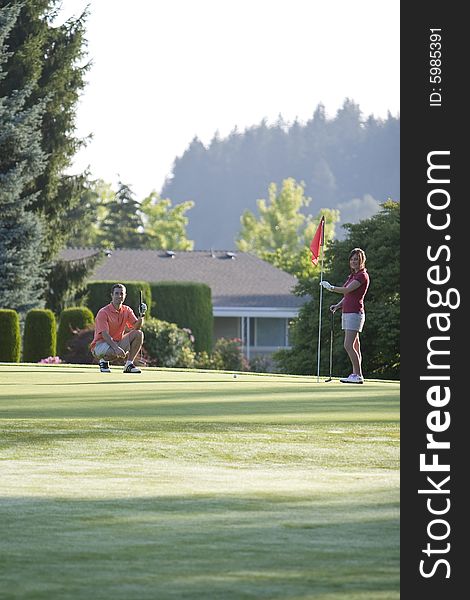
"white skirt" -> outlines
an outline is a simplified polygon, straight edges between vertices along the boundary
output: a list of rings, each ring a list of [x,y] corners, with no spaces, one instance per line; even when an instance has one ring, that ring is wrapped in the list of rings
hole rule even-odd
[[[363,332],[362,331],[365,321],[365,313],[364,312],[360,313],[342,313],[342,330],[350,330],[359,332]]]

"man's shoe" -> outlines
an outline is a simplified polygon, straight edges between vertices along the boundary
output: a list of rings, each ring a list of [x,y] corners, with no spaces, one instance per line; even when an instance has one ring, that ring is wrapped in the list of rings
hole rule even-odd
[[[355,374],[351,374],[346,378],[342,378],[341,377],[340,382],[345,383],[359,384],[363,384],[364,382],[364,378],[359,375]]]
[[[108,373],[112,371],[110,371],[109,362],[104,360],[100,360],[99,363],[100,371],[103,372]]]
[[[141,370],[136,367],[133,363],[131,363],[125,367],[123,372],[126,373],[141,373]]]

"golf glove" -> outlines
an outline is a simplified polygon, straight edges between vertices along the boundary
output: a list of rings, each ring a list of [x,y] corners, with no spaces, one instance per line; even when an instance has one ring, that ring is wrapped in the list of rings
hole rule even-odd
[[[324,280],[320,282],[320,285],[326,289],[330,290],[331,291],[334,287],[335,286],[331,284],[327,281]]]
[[[145,303],[141,303],[139,306],[139,310],[140,316],[144,316],[147,310],[147,305]]]

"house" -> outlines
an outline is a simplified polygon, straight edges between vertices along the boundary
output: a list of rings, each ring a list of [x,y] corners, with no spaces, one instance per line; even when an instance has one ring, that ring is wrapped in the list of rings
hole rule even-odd
[[[110,280],[115,282],[137,280],[150,282],[165,281],[190,281],[204,283],[211,287],[214,319],[214,340],[221,337],[241,339],[245,355],[249,359],[255,356],[268,355],[277,349],[289,347],[289,321],[298,315],[299,310],[306,300],[293,295],[292,290],[297,282],[295,277],[248,253],[221,251],[166,251],[119,249],[106,253],[107,257],[95,269],[90,280]],[[65,249],[59,257],[63,260],[76,260],[96,253],[96,249]]]

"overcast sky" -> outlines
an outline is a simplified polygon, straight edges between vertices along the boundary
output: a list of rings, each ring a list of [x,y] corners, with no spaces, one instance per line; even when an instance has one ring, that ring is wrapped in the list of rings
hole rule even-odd
[[[93,65],[87,77],[88,84],[77,109],[78,136],[93,134],[93,139],[76,157],[73,170],[77,172],[89,166],[93,175],[114,184],[120,179],[131,186],[140,201],[153,190],[160,191],[166,176],[170,174],[174,158],[182,154],[195,135],[207,144],[217,130],[223,138],[236,126],[240,129],[259,123],[265,116],[273,124],[280,113],[288,122],[297,118],[304,123],[319,103],[324,103],[328,116],[333,116],[347,96],[358,103],[366,116],[386,117],[388,110],[395,116],[399,114],[399,0],[144,0],[63,0],[60,20],[79,13],[90,4],[87,32],[89,58]]]

